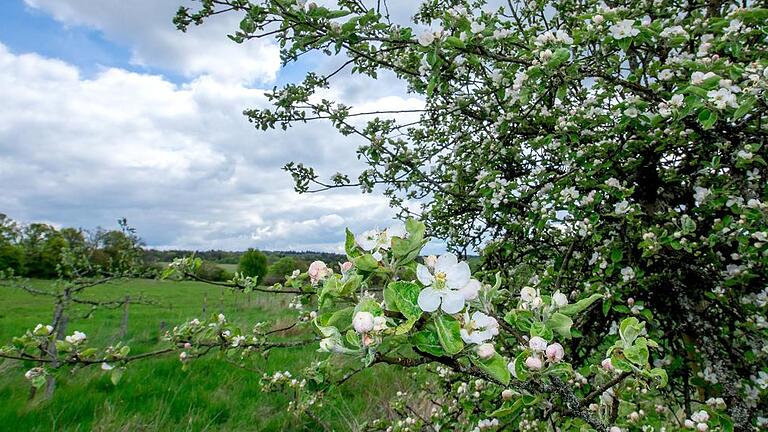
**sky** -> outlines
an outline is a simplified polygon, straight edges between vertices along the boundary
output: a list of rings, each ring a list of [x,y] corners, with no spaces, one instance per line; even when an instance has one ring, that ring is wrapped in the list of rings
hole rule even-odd
[[[268,250],[340,250],[345,226],[357,232],[394,223],[386,198],[352,189],[301,195],[294,192],[291,176],[280,168],[290,160],[311,165],[325,178],[339,171],[356,175],[363,168],[354,151],[360,142],[338,134],[328,125],[318,123],[265,133],[252,127],[241,113],[244,109],[270,106],[263,92],[285,83],[300,80],[307,71],[330,72],[339,60],[314,55],[281,69],[276,43],[266,40],[237,45],[225,36],[237,28],[237,15],[223,15],[181,34],[171,22],[176,9],[187,0],[5,0],[0,18],[0,213],[25,223],[44,222],[59,226],[116,228],[117,219],[125,216],[149,247],[163,248],[243,250],[252,247]],[[335,82],[327,95],[359,109],[412,109],[424,106],[421,99],[406,92],[404,85],[385,73],[374,86],[366,77],[346,77]],[[411,0],[396,0],[398,19],[408,19]]]

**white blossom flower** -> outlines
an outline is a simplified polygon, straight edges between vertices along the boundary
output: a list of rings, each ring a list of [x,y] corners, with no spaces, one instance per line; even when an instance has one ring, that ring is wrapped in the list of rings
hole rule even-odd
[[[717,77],[716,73],[710,72],[703,72],[697,71],[692,73],[691,78],[691,83],[694,85],[701,85],[707,80]]]
[[[513,398],[514,394],[511,389],[506,389],[502,391],[501,395],[503,400],[510,400]]]
[[[634,27],[634,20],[625,19],[611,26],[609,29],[612,37],[617,40],[622,39],[629,37],[633,37],[639,34],[639,30]]]
[[[696,412],[691,415],[691,420],[692,420],[697,423],[705,423],[709,420],[709,416],[708,412],[704,410],[699,410],[701,411]]]
[[[72,335],[68,336],[65,337],[65,341],[71,344],[76,345],[84,341],[87,337],[85,333],[79,331],[75,331]]]
[[[311,263],[307,272],[310,278],[311,284],[315,285],[321,280],[325,279],[333,273],[332,269],[328,268],[326,264],[322,261],[317,260]]]
[[[436,37],[435,33],[432,31],[426,31],[422,33],[421,33],[418,38],[418,43],[423,46],[426,47],[430,45],[435,41]]]
[[[724,34],[731,34],[740,32],[743,26],[742,22],[737,19],[734,19],[729,22],[729,26],[723,29]]]
[[[473,300],[477,298],[479,294],[480,289],[482,288],[482,283],[475,279],[471,279],[464,287],[458,291],[464,296],[465,300]]]
[[[695,186],[694,189],[694,200],[697,206],[704,202],[711,194],[711,192],[708,188],[704,188],[699,186]]]
[[[54,330],[53,326],[49,325],[37,324],[32,332],[36,335],[43,336],[50,335],[53,331]]]
[[[658,75],[658,78],[665,81],[674,78],[674,72],[669,69],[665,69],[661,71],[660,71]]]
[[[471,32],[475,34],[479,34],[483,32],[484,31],[486,27],[484,23],[478,22],[474,22],[474,20],[471,24]]]
[[[723,109],[727,107],[737,108],[738,104],[736,96],[730,89],[726,88],[719,88],[721,89],[708,91],[707,94],[710,102],[718,109]]]
[[[562,307],[568,304],[568,300],[566,295],[562,293],[559,290],[552,294],[552,305],[558,308]]]
[[[618,215],[620,215],[628,213],[630,209],[630,205],[628,201],[624,200],[623,201],[616,203],[614,207],[614,212]]]
[[[684,30],[682,26],[677,25],[677,26],[668,27],[661,31],[659,35],[664,38],[679,37],[683,37],[688,38],[688,33]]]
[[[109,371],[113,369],[115,367],[105,362],[102,362],[101,365],[101,369],[105,371]]]
[[[637,108],[633,107],[630,107],[624,110],[624,115],[631,118],[635,118],[639,115],[639,111]]]
[[[353,326],[356,332],[361,333],[365,333],[373,330],[374,326],[374,319],[373,315],[369,312],[365,311],[360,311],[355,314],[353,321]]]
[[[681,94],[674,94],[670,99],[669,103],[671,106],[678,107],[678,108],[683,106],[684,101],[684,96]]]
[[[621,272],[622,278],[624,282],[627,282],[634,279],[635,277],[635,273],[632,267],[626,267],[621,270]]]
[[[470,268],[466,262],[459,262],[456,256],[450,252],[438,257],[432,272],[426,265],[417,264],[417,278],[425,287],[418,295],[418,305],[426,312],[433,312],[439,307],[445,312],[451,314],[459,312],[464,308],[465,298],[461,291],[470,281]]]
[[[494,346],[490,343],[482,343],[476,347],[476,352],[479,357],[484,360],[487,360],[493,357],[496,353]]]
[[[467,343],[481,344],[491,339],[495,336],[499,334],[499,325],[496,319],[479,311],[474,311],[470,319],[469,313],[465,311],[464,318],[464,323],[460,331],[462,339]]]
[[[376,316],[373,320],[373,331],[382,331],[387,329],[388,328],[386,318],[383,316]]]

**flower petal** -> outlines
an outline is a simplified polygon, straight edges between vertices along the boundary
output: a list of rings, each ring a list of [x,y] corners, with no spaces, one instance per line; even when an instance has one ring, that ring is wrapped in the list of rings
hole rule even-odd
[[[459,290],[464,296],[466,300],[473,300],[478,297],[479,291],[482,285],[478,280],[474,279],[470,279],[470,281],[463,287]]]
[[[435,311],[439,307],[441,299],[441,294],[436,290],[430,287],[423,288],[419,294],[417,302],[419,306],[423,311],[427,312],[431,312]]]
[[[469,283],[471,276],[471,272],[469,266],[466,262],[459,262],[446,271],[446,286],[449,288],[458,290],[464,287]]]
[[[447,253],[440,256],[437,260],[435,266],[435,272],[442,272],[447,273],[450,268],[457,264],[458,260],[456,256],[452,253]]]
[[[441,309],[448,314],[452,314],[460,312],[464,308],[465,300],[463,295],[459,292],[455,290],[448,290],[443,293],[443,299]]]
[[[434,277],[426,266],[422,264],[417,264],[417,279],[425,286],[431,286],[434,282]]]

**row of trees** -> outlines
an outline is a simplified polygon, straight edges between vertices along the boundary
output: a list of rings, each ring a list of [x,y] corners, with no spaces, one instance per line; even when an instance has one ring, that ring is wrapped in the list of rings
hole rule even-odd
[[[116,230],[109,230],[98,228],[92,231],[68,227],[59,229],[45,223],[35,223],[23,225],[13,220],[4,214],[0,214],[0,271],[10,271],[16,275],[39,278],[54,278],[67,271],[66,262],[81,259],[85,254],[91,267],[90,272],[103,271],[119,271],[129,267],[129,262],[141,258],[141,243],[125,219],[119,220],[120,228]]]

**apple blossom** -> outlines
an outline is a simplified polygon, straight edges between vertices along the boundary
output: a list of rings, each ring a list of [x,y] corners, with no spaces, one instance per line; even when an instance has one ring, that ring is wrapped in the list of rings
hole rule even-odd
[[[526,367],[532,370],[539,370],[542,368],[543,364],[542,360],[537,356],[530,356],[526,359],[525,363]]]
[[[310,278],[311,284],[316,285],[320,281],[326,278],[332,274],[332,270],[322,261],[315,261],[311,263],[307,272]]]
[[[75,345],[79,344],[84,341],[87,337],[85,333],[79,331],[75,331],[72,335],[68,336],[65,337],[65,341],[71,344]]]
[[[546,350],[547,346],[547,341],[542,338],[538,336],[533,336],[529,341],[529,347],[535,352],[542,352]]]
[[[464,318],[464,324],[460,330],[460,334],[463,340],[468,343],[480,344],[491,339],[499,333],[499,325],[496,319],[479,311],[474,311],[470,319],[469,313],[465,311]]]
[[[568,304],[568,301],[567,296],[559,291],[556,291],[556,292],[552,294],[552,305],[558,308],[562,307]]]
[[[551,362],[558,362],[562,360],[564,356],[564,350],[561,344],[557,343],[553,343],[546,347],[546,355],[547,359]]]
[[[604,358],[606,359],[602,360],[601,365],[604,369],[611,371],[615,370],[614,369],[614,367],[612,363],[610,358]]]
[[[481,359],[485,360],[489,359],[494,356],[496,352],[493,344],[489,343],[483,343],[478,345],[476,349],[477,354]]]
[[[418,295],[418,305],[426,312],[432,312],[440,308],[445,312],[451,314],[459,312],[464,308],[465,298],[461,291],[470,281],[470,270],[467,262],[459,262],[456,256],[450,252],[437,258],[433,272],[424,264],[417,264],[416,278],[425,286]]]
[[[506,389],[502,391],[501,396],[503,400],[510,400],[513,398],[514,394],[511,389]]]
[[[373,315],[369,312],[364,311],[360,311],[355,314],[353,321],[353,326],[356,332],[361,333],[372,331],[374,327],[374,319]]]
[[[611,26],[610,26],[609,30],[613,38],[618,40],[630,37],[633,37],[639,34],[639,30],[634,27],[634,20],[625,19]]]

